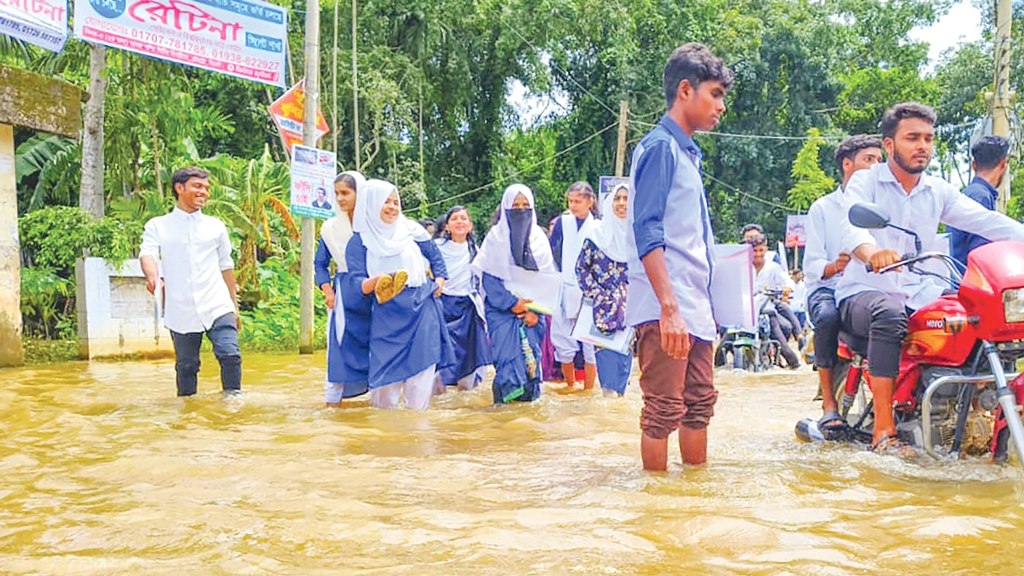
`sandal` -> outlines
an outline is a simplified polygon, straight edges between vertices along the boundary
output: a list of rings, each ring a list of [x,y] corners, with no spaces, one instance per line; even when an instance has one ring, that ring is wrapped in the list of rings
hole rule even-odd
[[[826,439],[831,440],[840,440],[846,437],[850,429],[849,424],[834,409],[825,413],[818,422],[818,428]]]
[[[398,270],[394,275],[392,290],[392,298],[396,296],[405,288],[408,278],[408,273],[403,270]]]
[[[394,295],[393,286],[394,281],[392,277],[388,275],[383,275],[378,281],[374,291],[378,304],[382,304],[392,299]]]
[[[871,446],[871,450],[877,454],[897,456],[905,459],[914,458],[918,455],[916,449],[894,435],[887,435]]]

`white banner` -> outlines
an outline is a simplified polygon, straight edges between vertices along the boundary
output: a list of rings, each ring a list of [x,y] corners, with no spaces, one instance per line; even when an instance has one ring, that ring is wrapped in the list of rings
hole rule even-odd
[[[714,249],[715,265],[711,288],[713,312],[716,321],[719,325],[739,328],[753,331],[757,323],[753,305],[753,255],[751,246],[744,244],[715,244]]]
[[[67,0],[0,0],[0,33],[55,52],[61,51],[68,37],[68,17]]]
[[[285,61],[285,44],[287,40],[287,12],[285,8],[257,0],[75,0],[75,36],[83,40],[133,52],[146,56],[192,66],[249,80],[284,87]]]
[[[333,152],[308,147],[296,144],[292,147],[290,212],[298,216],[327,219],[334,215],[334,183],[336,164],[336,158]]]

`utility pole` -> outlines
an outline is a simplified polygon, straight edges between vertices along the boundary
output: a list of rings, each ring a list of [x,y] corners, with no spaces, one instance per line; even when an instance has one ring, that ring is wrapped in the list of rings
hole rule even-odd
[[[995,56],[995,67],[993,101],[993,116],[992,129],[993,135],[1009,138],[1009,117],[1012,95],[1010,91],[1009,81],[1011,49],[1012,0],[996,0],[996,28],[994,52]],[[1005,215],[1010,192],[1011,171],[1008,171],[1000,186],[996,209]]]
[[[620,102],[619,113],[618,136],[615,169],[615,176],[619,177],[624,176],[624,166],[627,138],[627,126],[629,110],[628,102],[624,100]]]
[[[338,135],[340,131],[337,79],[338,53],[338,36],[339,14],[339,6],[340,0],[335,0],[334,9],[333,34],[332,64],[331,68],[332,74],[332,88],[333,96],[332,98],[334,130],[332,130],[332,150],[338,158]]]
[[[353,110],[353,119],[355,151],[354,170],[358,171],[362,171],[361,160],[361,149],[359,127],[358,84],[357,57],[357,0],[352,0],[352,60]]]
[[[318,0],[306,0],[306,10],[304,56],[305,61],[303,139],[303,146],[316,147],[316,128],[319,106],[319,34],[320,8]],[[313,218],[303,217],[301,225],[300,300],[300,335],[299,342],[300,354],[313,354],[313,332],[314,328],[313,305],[314,272],[313,267],[315,224]]]

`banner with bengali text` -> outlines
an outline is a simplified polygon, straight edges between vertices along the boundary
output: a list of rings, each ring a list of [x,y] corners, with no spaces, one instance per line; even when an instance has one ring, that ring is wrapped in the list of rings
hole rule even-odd
[[[287,9],[257,0],[75,0],[74,35],[83,40],[133,52],[146,56],[191,66],[284,88],[285,62],[285,44],[287,40]]]
[[[67,0],[0,0],[0,33],[55,52],[60,52],[65,44],[68,36],[68,15]]]
[[[290,198],[290,211],[293,215],[321,219],[331,218],[334,214],[335,197],[333,184],[336,167],[336,155],[332,152],[296,144],[292,147]]]

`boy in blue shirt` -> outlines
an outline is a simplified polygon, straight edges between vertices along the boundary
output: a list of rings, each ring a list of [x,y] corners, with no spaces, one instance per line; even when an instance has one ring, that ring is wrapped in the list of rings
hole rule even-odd
[[[669,58],[662,77],[668,110],[656,126],[639,142],[632,156],[628,208],[629,286],[626,321],[636,328],[644,405],[641,415],[641,454],[645,470],[667,470],[668,436],[678,428],[683,463],[700,464],[706,460],[707,428],[718,395],[713,385],[713,344],[717,331],[712,312],[710,291],[714,240],[700,168],[701,151],[692,138],[693,131],[713,129],[725,109],[725,95],[733,80],[732,71],[703,45],[691,42],[676,49]]]

